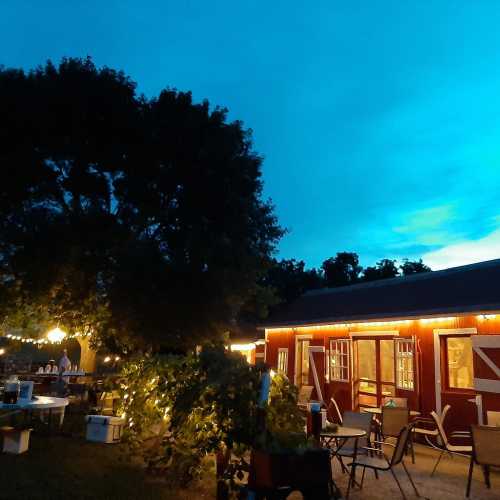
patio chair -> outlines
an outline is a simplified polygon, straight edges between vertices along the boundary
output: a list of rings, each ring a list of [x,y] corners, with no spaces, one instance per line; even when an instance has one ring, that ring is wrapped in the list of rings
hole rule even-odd
[[[435,419],[431,419],[420,417],[415,420],[416,425],[413,429],[414,435],[418,435],[423,436],[428,445],[433,448],[441,450],[442,443],[439,435],[439,431]],[[451,407],[448,403],[443,409],[440,416],[436,414],[440,420],[443,427],[444,427],[444,421]],[[432,437],[437,443],[437,445],[432,442],[431,439]]]
[[[408,406],[408,398],[400,397],[384,396],[382,399],[382,406],[385,406],[390,405],[388,406],[407,408]]]
[[[346,497],[348,499],[351,484],[355,474],[356,467],[363,467],[362,477],[360,486],[362,489],[366,468],[376,471],[390,471],[398,486],[404,500],[407,498],[401,485],[393,469],[397,465],[401,464],[405,471],[417,497],[421,497],[413,480],[404,462],[404,453],[408,446],[409,440],[411,440],[413,422],[402,428],[395,444],[382,442],[378,444],[390,446],[394,448],[393,454],[390,458],[384,454],[382,450],[378,448],[370,448],[377,456],[371,456],[367,454],[361,455],[357,455],[351,464],[351,479],[348,486]]]
[[[472,451],[466,493],[466,497],[469,497],[470,493],[473,469],[475,463],[483,467],[485,482],[487,487],[491,488],[489,473],[489,466],[500,467],[500,427],[482,426],[474,425],[471,427],[472,433]]]
[[[339,407],[335,399],[332,397],[329,404],[327,408],[327,422],[329,423],[333,423],[336,421],[340,424],[342,425],[343,421],[341,412],[340,411]]]
[[[490,426],[495,426],[500,427],[500,412],[498,411],[487,411],[487,425]]]
[[[406,407],[394,407],[382,406],[381,424],[380,427],[381,441],[385,442],[387,438],[397,438],[404,427],[408,425],[409,421],[409,409]],[[412,463],[415,463],[413,444],[411,437],[408,441],[408,448],[411,452],[412,458]]]
[[[442,423],[442,420],[438,414],[432,410],[431,415],[434,420],[439,433],[439,437],[442,443],[441,452],[432,471],[431,476],[433,476],[439,464],[444,453],[448,453],[449,455],[456,454],[464,455],[472,452],[472,446],[468,445],[454,445],[450,444]],[[470,433],[466,431],[457,431],[450,434],[451,438],[461,438],[470,439]]]
[[[367,413],[360,413],[349,411],[343,413],[343,426],[352,428],[361,429],[366,432],[366,436],[359,438],[350,438],[342,445],[341,449],[337,451],[336,455],[339,459],[343,471],[348,471],[342,460],[342,457],[353,458],[359,453],[362,454],[367,453],[367,449],[371,446],[371,437],[370,439],[373,414]]]

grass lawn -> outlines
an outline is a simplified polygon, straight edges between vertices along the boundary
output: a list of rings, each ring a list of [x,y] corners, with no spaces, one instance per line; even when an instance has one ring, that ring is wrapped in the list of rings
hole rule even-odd
[[[215,482],[213,475],[209,475],[204,481],[197,482],[185,490],[174,490],[160,478],[151,478],[146,476],[139,464],[131,462],[125,452],[123,445],[90,443],[83,438],[84,426],[83,415],[69,414],[65,420],[63,435],[51,436],[33,433],[31,437],[29,450],[21,455],[0,454],[0,499],[121,499],[178,499],[182,500],[193,499],[214,498]]]

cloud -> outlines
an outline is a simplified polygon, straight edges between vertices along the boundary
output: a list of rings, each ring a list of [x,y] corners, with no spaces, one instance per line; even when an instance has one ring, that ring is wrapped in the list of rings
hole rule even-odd
[[[406,217],[405,224],[393,228],[395,232],[406,234],[407,233],[419,232],[432,230],[436,230],[452,219],[454,215],[454,206],[449,204],[438,206],[415,211]]]
[[[500,258],[500,229],[497,229],[484,237],[476,240],[462,242],[446,246],[434,251],[428,252],[422,256],[424,262],[434,270],[443,269],[463,265],[489,260]]]

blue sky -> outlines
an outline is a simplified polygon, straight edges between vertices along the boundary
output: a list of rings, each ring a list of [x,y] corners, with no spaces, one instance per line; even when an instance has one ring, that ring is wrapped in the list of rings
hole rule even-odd
[[[139,83],[139,91],[152,96],[165,86],[192,91],[196,101],[207,97],[211,103],[229,107],[231,118],[239,118],[254,131],[255,148],[264,156],[265,195],[274,201],[281,224],[290,230],[280,245],[280,257],[304,259],[308,266],[316,266],[338,251],[357,251],[366,266],[381,258],[422,258],[435,269],[500,257],[500,36],[500,2],[491,1],[320,1],[146,1],[14,1],[0,4],[0,64],[30,68],[50,58],[57,62],[62,56],[92,56],[97,64],[122,69]]]

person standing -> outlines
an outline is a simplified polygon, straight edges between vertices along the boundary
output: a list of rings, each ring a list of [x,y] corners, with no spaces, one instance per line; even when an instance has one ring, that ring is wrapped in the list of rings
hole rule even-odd
[[[67,355],[67,351],[65,348],[63,351],[63,355],[59,362],[59,373],[61,374],[66,371],[69,371],[71,366],[71,362]]]

